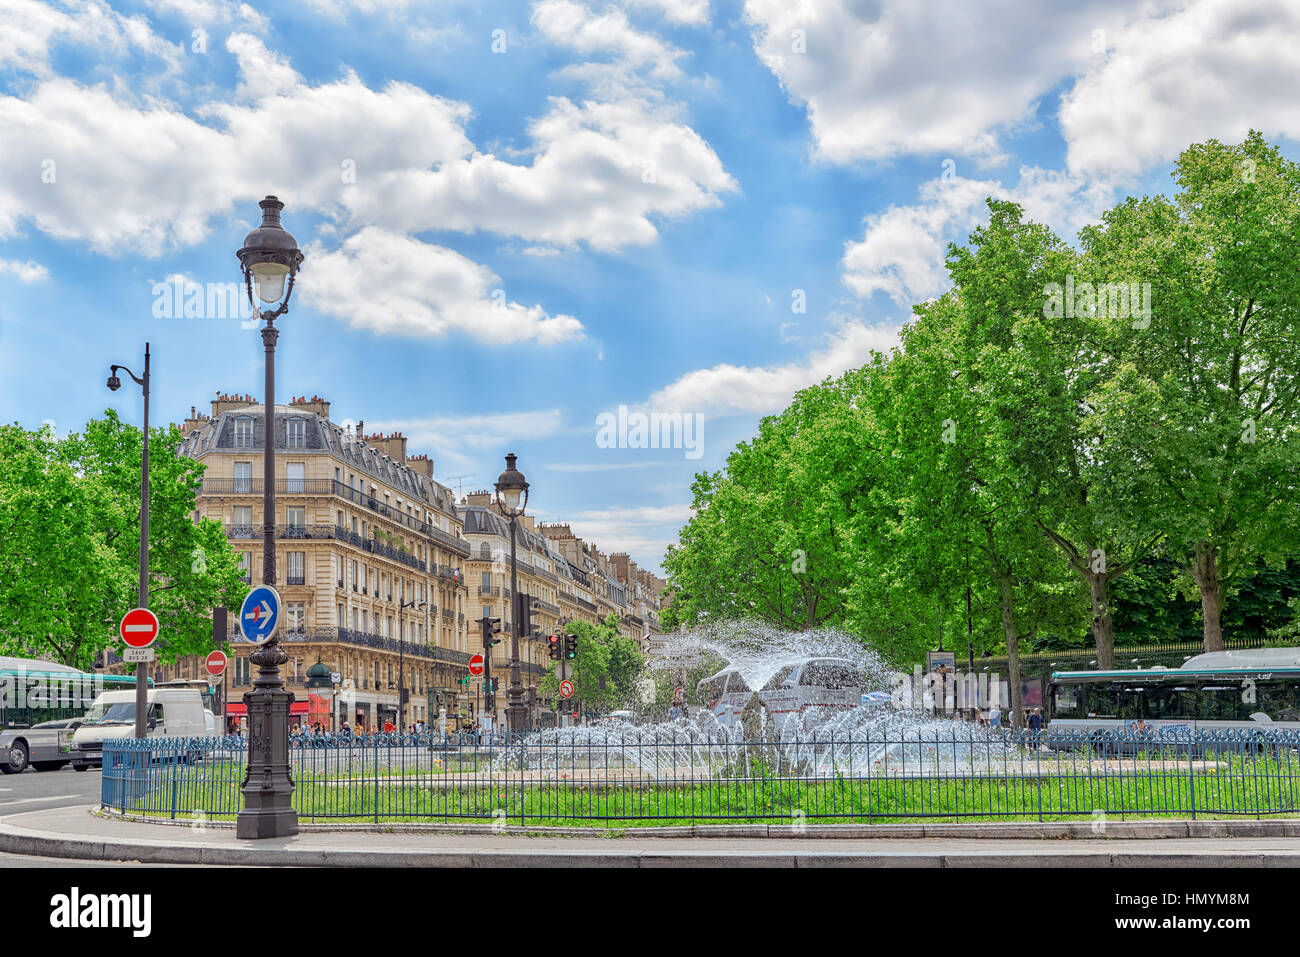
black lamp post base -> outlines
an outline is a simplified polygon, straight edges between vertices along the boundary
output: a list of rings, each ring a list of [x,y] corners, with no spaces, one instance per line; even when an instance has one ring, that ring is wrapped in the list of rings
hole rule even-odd
[[[298,832],[297,814],[292,805],[294,787],[290,773],[288,724],[293,693],[285,688],[277,667],[289,658],[274,640],[250,655],[250,661],[259,666],[259,676],[254,680],[252,690],[244,695],[249,721],[248,758],[247,773],[241,789],[244,799],[244,808],[237,816],[237,839],[258,839],[292,836]]]
[[[297,812],[292,808],[270,807],[259,809],[253,809],[246,806],[237,816],[236,835],[238,839],[262,839],[293,836],[299,832]]]

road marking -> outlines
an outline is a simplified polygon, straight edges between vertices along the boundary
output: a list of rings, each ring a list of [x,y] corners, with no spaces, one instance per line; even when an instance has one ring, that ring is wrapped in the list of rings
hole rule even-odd
[[[0,807],[5,807],[20,804],[62,800],[72,798],[84,797],[85,796],[72,794],[74,795],[60,795],[14,800],[9,800],[0,802]]]

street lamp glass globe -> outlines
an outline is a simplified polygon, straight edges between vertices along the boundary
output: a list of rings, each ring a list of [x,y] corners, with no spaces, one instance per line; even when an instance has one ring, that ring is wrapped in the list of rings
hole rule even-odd
[[[508,510],[513,511],[518,508],[521,496],[521,490],[517,488],[502,489],[500,493]]]
[[[285,286],[285,280],[289,272],[288,266],[282,264],[270,262],[255,264],[251,268],[255,290],[259,299],[266,303],[276,303],[283,297]]]

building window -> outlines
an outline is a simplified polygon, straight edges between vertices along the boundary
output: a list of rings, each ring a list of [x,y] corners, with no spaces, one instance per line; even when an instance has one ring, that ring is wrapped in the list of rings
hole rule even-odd
[[[286,583],[290,585],[305,585],[305,552],[298,552],[292,551],[287,553],[287,576]]]
[[[232,662],[234,674],[234,679],[233,683],[236,685],[245,685],[249,684],[249,659],[246,657],[235,657]]]
[[[302,529],[305,525],[305,508],[301,506],[291,506],[286,508],[286,527],[290,529]]]
[[[341,529],[345,527],[344,519],[344,515],[342,511],[338,509],[337,514],[337,527]]]
[[[484,572],[482,575],[482,579],[481,588],[485,590],[490,589],[492,584],[491,577],[492,577],[490,572]]]
[[[239,538],[251,538],[254,531],[253,527],[252,506],[235,506],[233,510],[232,527],[232,537]]]
[[[344,606],[341,604],[336,605],[337,615],[337,627],[342,628],[346,627],[346,623]]]
[[[250,493],[252,489],[251,462],[234,462],[234,492]]]
[[[358,615],[358,610],[354,608],[352,611],[352,629],[354,632],[359,630]]]
[[[251,583],[252,571],[252,553],[246,552],[238,552],[238,566],[242,579],[247,583]]]
[[[286,603],[287,623],[287,628],[289,632],[302,632],[305,628],[305,608],[306,606],[304,602],[298,602],[294,603]]]
[[[305,463],[299,462],[290,462],[286,464],[286,474],[287,478],[286,491],[292,493],[301,493],[305,491]]]
[[[242,449],[251,449],[253,446],[253,420],[250,418],[236,418],[234,425],[234,432],[235,448]]]
[[[286,421],[286,447],[289,449],[305,449],[305,421],[301,419],[290,419]]]

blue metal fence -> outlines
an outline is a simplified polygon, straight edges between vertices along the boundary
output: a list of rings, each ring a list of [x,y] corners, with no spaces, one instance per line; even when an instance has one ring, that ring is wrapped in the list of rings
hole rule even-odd
[[[526,735],[328,735],[290,739],[295,806],[302,821],[481,821],[517,824],[659,824],[719,821],[902,821],[918,819],[1061,819],[1110,814],[1122,819],[1149,817],[1259,817],[1300,812],[1300,733],[1287,731],[1035,732],[989,729],[806,735],[768,741],[661,726],[644,730],[626,727],[552,730]],[[248,765],[246,740],[233,738],[123,740],[104,744],[102,804],[127,814],[176,820],[230,820],[242,807],[241,785]]]

